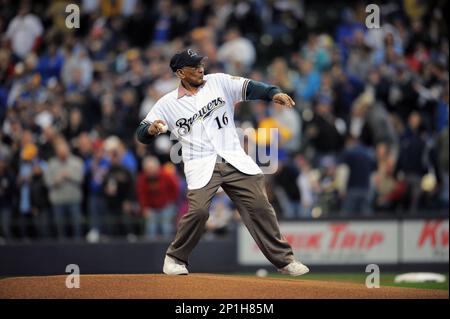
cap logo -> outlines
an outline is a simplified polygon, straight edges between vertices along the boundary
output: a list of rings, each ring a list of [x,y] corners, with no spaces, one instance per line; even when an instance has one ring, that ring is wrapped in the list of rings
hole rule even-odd
[[[197,53],[192,50],[193,49],[188,49],[187,52],[191,58],[192,57],[197,56]]]

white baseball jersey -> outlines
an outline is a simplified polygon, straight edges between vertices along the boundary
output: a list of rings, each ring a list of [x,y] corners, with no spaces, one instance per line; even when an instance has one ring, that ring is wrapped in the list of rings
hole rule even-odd
[[[184,164],[184,169],[189,189],[199,189],[206,185],[212,176],[218,154],[238,170],[246,174],[252,175],[261,174],[261,170],[251,157],[247,155],[241,146],[234,122],[234,105],[238,102],[244,100],[248,79],[220,73],[204,75],[205,83],[195,95],[179,95],[179,89],[173,90],[161,98],[154,106],[143,121],[150,122],[160,119],[167,123],[169,131],[180,141],[182,148],[182,156]]]

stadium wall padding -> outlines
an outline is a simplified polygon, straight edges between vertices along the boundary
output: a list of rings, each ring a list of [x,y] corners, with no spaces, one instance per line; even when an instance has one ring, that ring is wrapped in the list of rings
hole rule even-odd
[[[85,243],[55,243],[13,244],[0,246],[0,276],[19,275],[52,275],[65,274],[66,266],[70,264],[75,264],[79,266],[81,274],[143,273],[161,273],[165,252],[170,242],[141,242],[137,243],[119,242],[112,243],[91,244]],[[232,238],[221,240],[201,241],[194,251],[190,259],[189,269],[193,272],[228,272],[237,270],[236,251],[236,241]]]

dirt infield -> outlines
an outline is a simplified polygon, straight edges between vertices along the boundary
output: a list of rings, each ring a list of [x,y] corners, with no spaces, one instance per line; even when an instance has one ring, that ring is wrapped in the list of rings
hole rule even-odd
[[[383,287],[376,289],[369,289],[360,284],[328,281],[300,280],[288,278],[262,278],[247,276],[240,276],[205,274],[191,274],[187,276],[168,276],[160,274],[149,274],[145,275],[80,275],[80,289],[69,289],[65,287],[66,276],[17,277],[0,280],[0,298],[83,298],[94,299],[98,298],[171,299],[238,299],[242,298],[253,299],[313,299],[370,298],[449,298],[449,291],[391,287]]]

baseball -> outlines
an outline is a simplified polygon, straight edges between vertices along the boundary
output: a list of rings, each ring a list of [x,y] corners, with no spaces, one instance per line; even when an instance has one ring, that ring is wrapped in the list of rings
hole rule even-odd
[[[158,123],[158,128],[161,133],[166,133],[168,129],[168,126],[166,124]]]
[[[268,275],[268,271],[265,269],[258,269],[256,272],[256,276],[261,277],[266,277]]]

